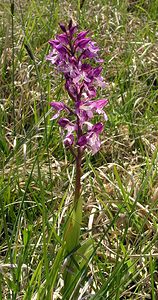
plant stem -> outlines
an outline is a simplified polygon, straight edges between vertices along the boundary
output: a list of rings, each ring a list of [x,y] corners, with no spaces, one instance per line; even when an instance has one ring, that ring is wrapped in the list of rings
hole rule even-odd
[[[78,208],[77,207],[78,202],[80,198],[81,190],[81,166],[82,156],[82,152],[81,147],[78,147],[77,151],[76,164],[76,177],[75,186],[74,203],[74,209]],[[80,127],[79,120],[78,116],[77,118],[77,125],[78,129],[77,132],[78,138],[82,135],[82,131]]]
[[[74,202],[74,208],[76,209],[78,203],[79,197],[80,199],[81,187],[81,165],[82,155],[80,147],[79,147],[77,151],[76,164],[76,174],[75,187]]]

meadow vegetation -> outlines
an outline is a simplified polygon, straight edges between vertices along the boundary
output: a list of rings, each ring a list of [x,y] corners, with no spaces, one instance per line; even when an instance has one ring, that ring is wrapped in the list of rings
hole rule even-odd
[[[158,93],[158,0],[92,0],[86,1],[28,0],[0,1],[0,175],[0,299],[40,299],[75,299],[75,288],[80,286],[78,300],[89,299],[93,300],[158,299]],[[54,37],[59,30],[58,22],[68,23],[71,18],[79,27],[80,31],[89,29],[91,35],[101,49],[101,55],[104,60],[103,73],[106,83],[106,88],[98,93],[98,98],[109,98],[109,103],[105,110],[109,118],[104,127],[101,150],[93,156],[88,151],[83,162],[82,189],[84,208],[81,241],[92,236],[94,249],[86,265],[80,268],[72,286],[62,298],[61,293],[63,279],[62,275],[65,261],[63,254],[62,237],[68,210],[73,198],[74,186],[74,160],[70,152],[65,150],[57,122],[50,120],[52,113],[49,103],[53,101],[63,101],[68,97],[64,89],[63,79],[45,59],[50,50],[48,40]]]

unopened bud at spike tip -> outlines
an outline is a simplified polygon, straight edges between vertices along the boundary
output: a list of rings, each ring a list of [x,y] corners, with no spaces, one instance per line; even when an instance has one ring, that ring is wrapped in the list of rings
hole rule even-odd
[[[64,24],[60,23],[59,25],[62,31],[66,33],[66,26],[65,28]]]
[[[72,26],[72,19],[70,19],[68,27],[69,29],[70,30]]]

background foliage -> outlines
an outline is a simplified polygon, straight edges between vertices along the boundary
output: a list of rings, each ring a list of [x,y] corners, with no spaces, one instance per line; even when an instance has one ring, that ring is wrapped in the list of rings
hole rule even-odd
[[[15,0],[14,5],[1,0],[0,5],[0,130],[0,276],[0,299],[61,299],[62,275],[64,260],[62,249],[62,235],[66,220],[66,213],[73,196],[74,167],[72,155],[65,151],[61,141],[59,129],[55,122],[50,122],[51,113],[49,102],[64,100],[67,96],[63,88],[63,79],[57,75],[49,63],[44,60],[49,51],[48,40],[58,32],[58,22],[67,23],[71,17],[81,30],[90,29],[90,33],[100,46],[104,64],[104,75],[108,87],[98,96],[109,98],[109,104],[106,110],[109,119],[105,126],[105,131],[102,137],[102,150],[93,157],[88,152],[83,163],[82,192],[84,203],[84,219],[82,229],[82,239],[92,236],[94,241],[94,250],[88,264],[78,274],[78,284],[81,288],[79,299],[158,299],[158,269],[157,265],[158,253],[157,249],[158,227],[157,207],[158,197],[158,72],[158,24],[157,20],[158,10],[158,1],[107,0],[71,1],[34,0],[30,1]],[[73,298],[74,287],[68,291],[69,299]]]

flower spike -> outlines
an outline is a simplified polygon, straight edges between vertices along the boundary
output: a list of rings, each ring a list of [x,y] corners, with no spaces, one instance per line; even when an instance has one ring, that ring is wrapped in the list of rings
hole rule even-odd
[[[68,106],[62,102],[53,102],[50,104],[56,112],[52,119],[52,120],[57,118],[63,113],[68,112],[68,118],[61,117],[58,123],[66,133],[64,140],[65,146],[81,147],[82,150],[86,148],[91,149],[94,155],[100,148],[100,141],[99,136],[103,130],[103,124],[99,123],[95,124],[91,123],[95,114],[103,115],[105,121],[107,118],[104,108],[107,104],[109,100],[105,99],[93,100],[96,96],[98,87],[105,88],[105,83],[103,77],[101,76],[102,68],[100,61],[99,54],[98,56],[99,49],[95,42],[91,40],[91,38],[87,37],[89,30],[77,33],[77,26],[73,24],[71,19],[67,28],[64,24],[60,24],[60,27],[63,33],[56,35],[56,39],[48,41],[52,49],[46,60],[49,60],[55,66],[56,70],[63,74],[65,78],[65,89],[73,102],[73,109],[70,104]],[[93,64],[97,62],[96,66]]]

